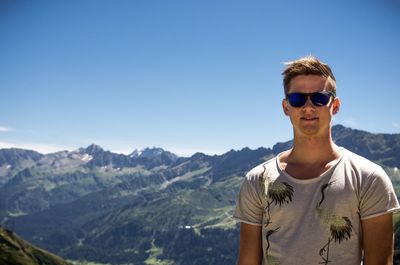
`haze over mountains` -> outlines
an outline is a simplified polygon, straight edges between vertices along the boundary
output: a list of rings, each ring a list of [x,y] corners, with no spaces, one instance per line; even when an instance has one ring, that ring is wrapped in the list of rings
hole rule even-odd
[[[237,194],[244,175],[248,170],[291,146],[291,141],[277,144],[271,148],[232,150],[224,154],[210,156],[198,152],[190,157],[181,157],[160,148],[149,148],[126,155],[109,152],[96,145],[70,152],[66,151],[45,155],[32,151],[17,149],[0,149],[0,223],[14,230],[30,242],[71,260],[91,260],[99,263],[124,264],[234,264],[237,253],[238,227],[231,217]],[[396,188],[400,181],[400,134],[373,134],[336,125],[333,129],[333,137],[337,144],[366,157],[382,165],[391,178]]]

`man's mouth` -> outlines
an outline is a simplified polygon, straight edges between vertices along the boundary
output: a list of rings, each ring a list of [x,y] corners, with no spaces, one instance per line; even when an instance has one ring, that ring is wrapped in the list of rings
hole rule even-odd
[[[300,119],[308,121],[316,120],[319,118],[315,117],[303,117]]]

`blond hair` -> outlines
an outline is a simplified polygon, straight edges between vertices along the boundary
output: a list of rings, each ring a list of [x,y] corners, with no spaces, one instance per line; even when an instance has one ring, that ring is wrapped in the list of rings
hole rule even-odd
[[[286,67],[282,73],[283,77],[283,83],[285,95],[289,92],[290,81],[294,78],[299,75],[316,75],[325,77],[329,80],[330,86],[327,88],[336,95],[336,80],[334,76],[330,67],[326,64],[320,61],[315,57],[311,55],[304,57],[297,60],[285,63]]]

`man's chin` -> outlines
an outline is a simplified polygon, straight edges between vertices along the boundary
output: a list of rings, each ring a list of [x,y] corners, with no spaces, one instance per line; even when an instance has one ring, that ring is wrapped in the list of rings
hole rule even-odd
[[[304,125],[300,127],[300,132],[305,136],[310,136],[310,137],[314,136],[318,136],[320,133],[320,128],[317,126],[313,125],[309,125],[305,126]]]

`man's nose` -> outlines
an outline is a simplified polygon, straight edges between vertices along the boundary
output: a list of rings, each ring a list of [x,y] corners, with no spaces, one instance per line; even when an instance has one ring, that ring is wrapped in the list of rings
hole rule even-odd
[[[307,99],[303,107],[304,108],[313,108],[313,110],[316,106],[312,103],[311,98],[310,96],[307,96]]]

